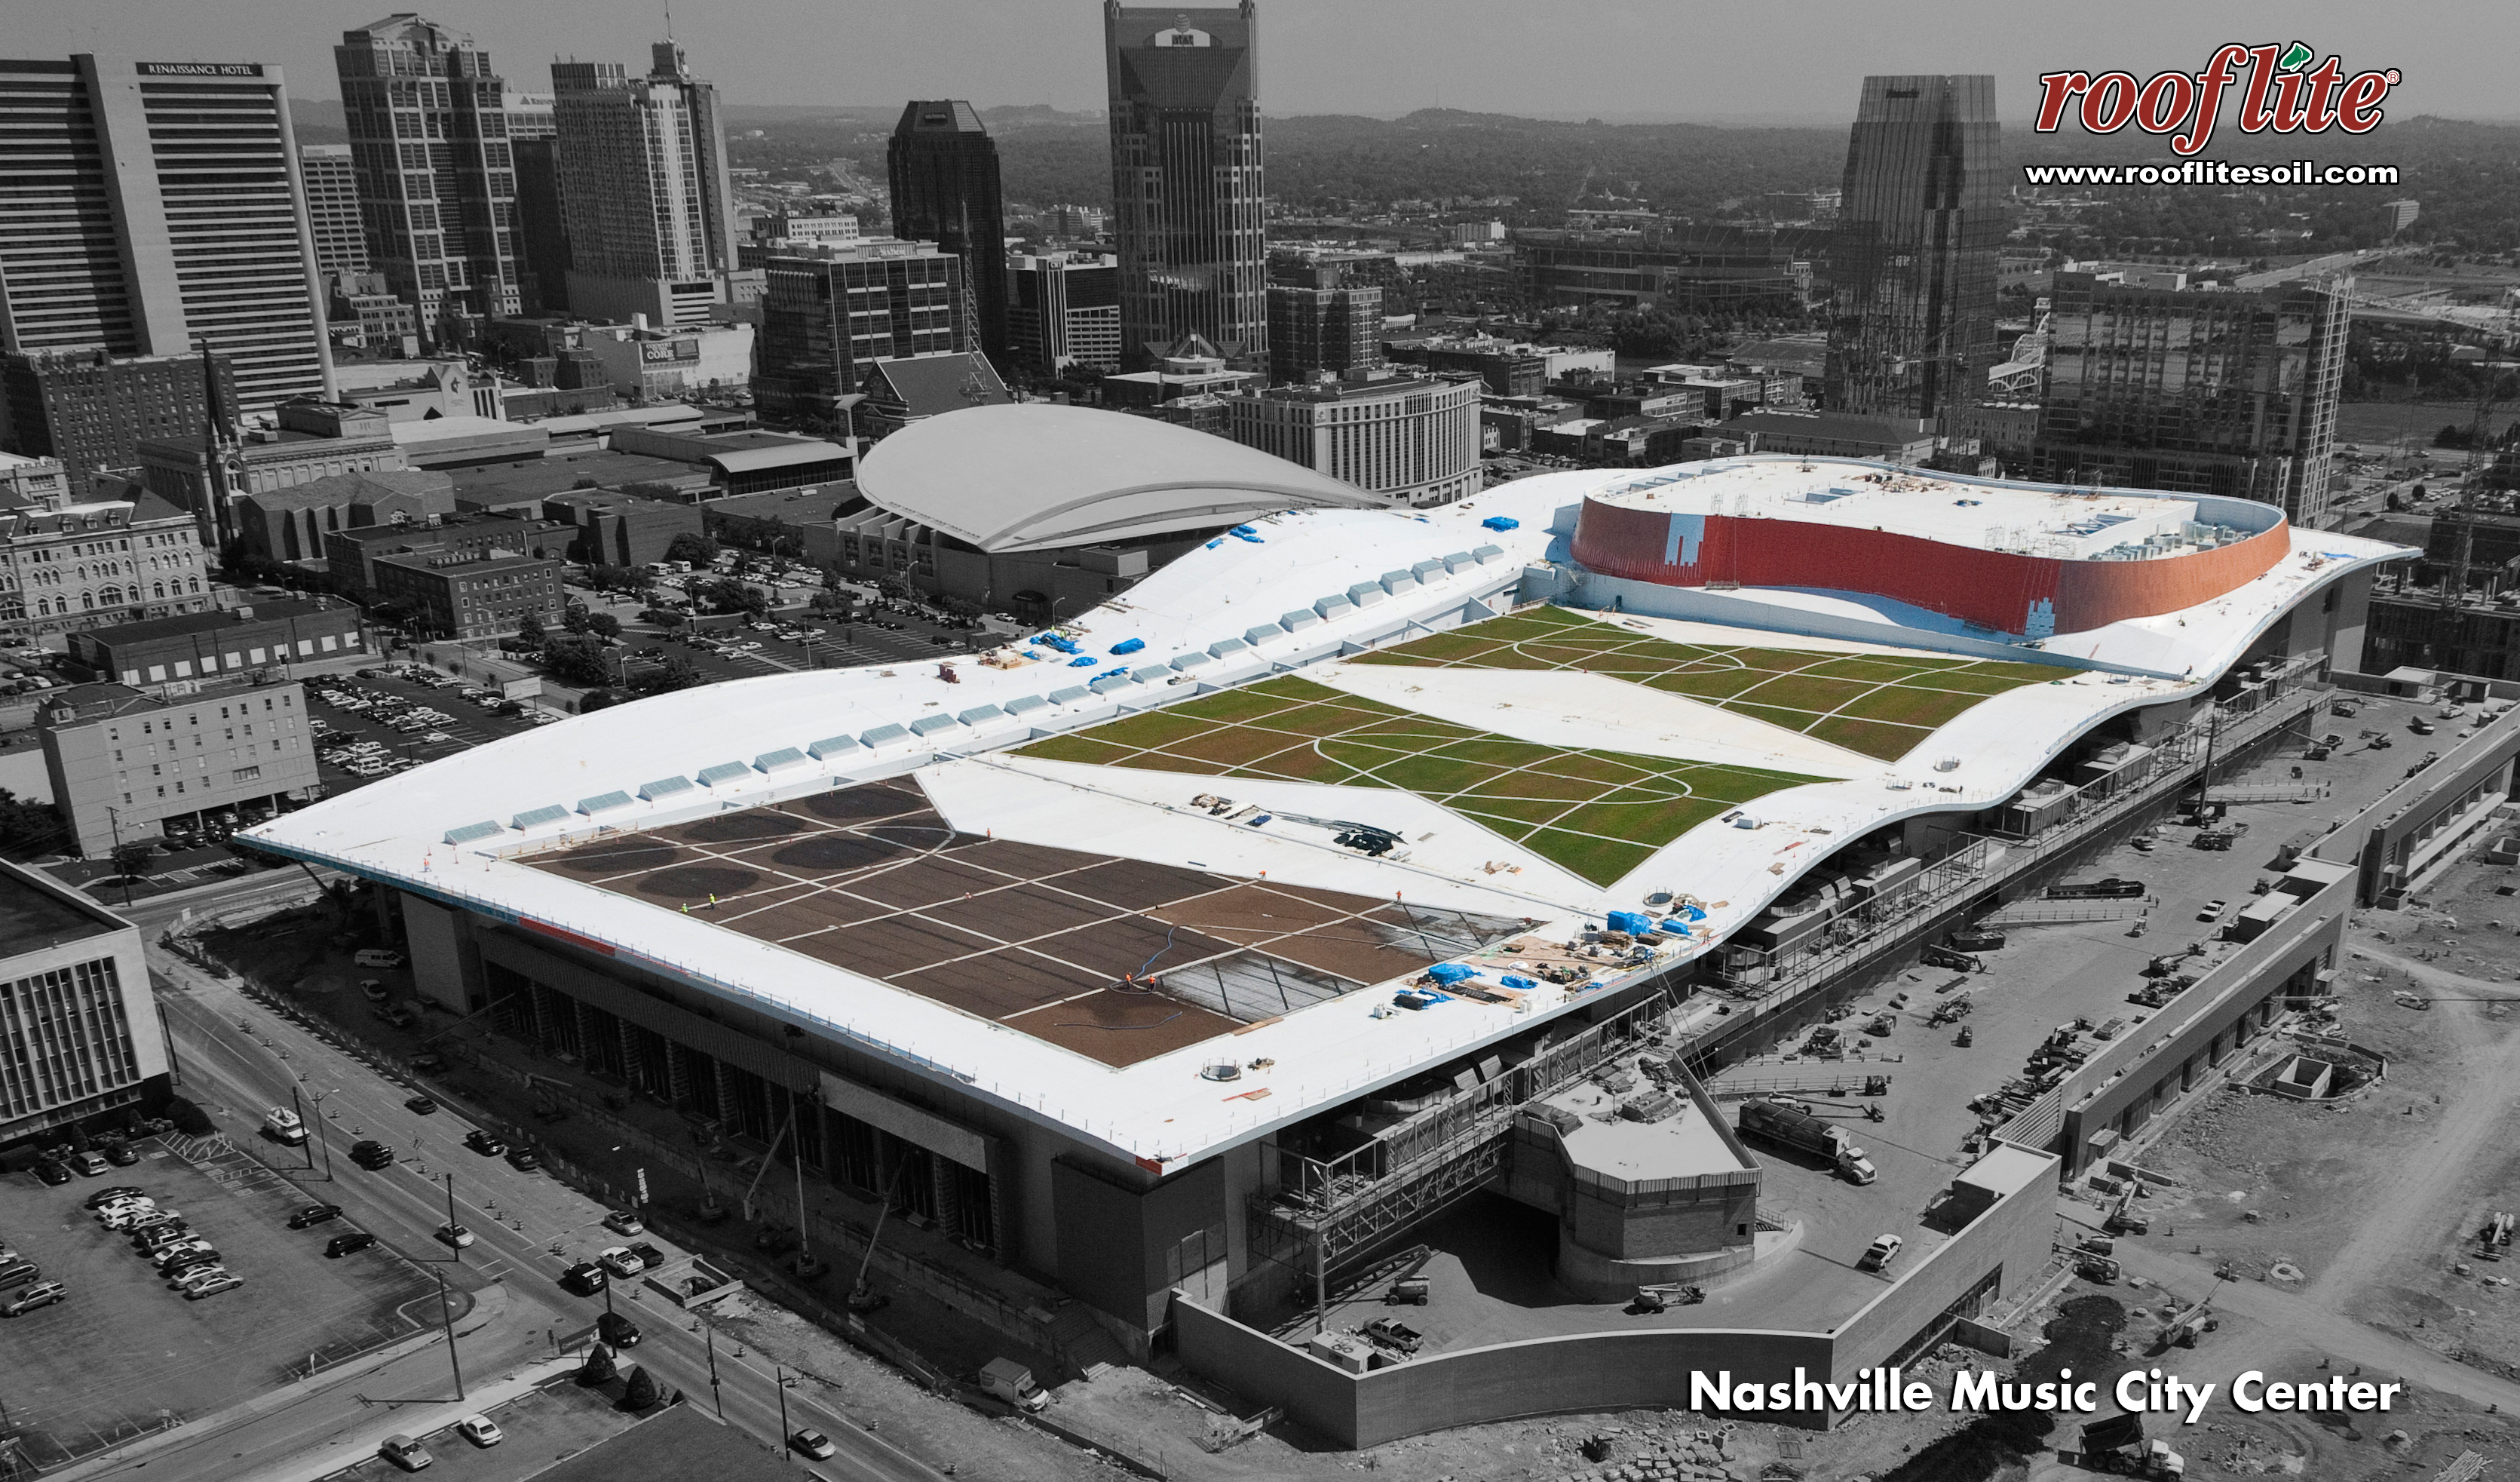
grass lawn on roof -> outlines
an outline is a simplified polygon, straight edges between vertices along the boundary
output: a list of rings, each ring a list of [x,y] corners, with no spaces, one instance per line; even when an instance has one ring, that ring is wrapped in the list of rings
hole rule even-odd
[[[1018,754],[1058,761],[1392,788],[1428,798],[1598,884],[1609,884],[1687,831],[1768,792],[1820,780],[1791,774],[1614,752],[1564,748],[1485,733],[1343,694],[1296,676],[1282,676],[1018,748]]]
[[[1351,662],[1410,666],[1547,670],[1581,670],[1678,694],[1886,760],[1899,760],[1939,727],[1990,696],[2026,685],[2055,681],[2062,671],[2043,664],[1949,656],[1850,654],[1771,648],[1723,649],[1662,640],[1624,626],[1554,607],[1540,607],[1357,655]]]

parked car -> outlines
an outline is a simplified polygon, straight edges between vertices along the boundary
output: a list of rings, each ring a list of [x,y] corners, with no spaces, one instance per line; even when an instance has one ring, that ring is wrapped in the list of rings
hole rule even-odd
[[[566,1269],[561,1280],[563,1287],[577,1294],[590,1296],[602,1291],[608,1285],[608,1279],[604,1268],[592,1262],[580,1262]]]
[[[390,996],[390,990],[380,980],[372,978],[360,980],[359,987],[364,997],[372,1004],[383,1004]]]
[[[662,1251],[652,1242],[634,1241],[628,1245],[629,1250],[642,1261],[646,1269],[652,1270],[661,1267],[665,1262],[665,1257]]]
[[[836,1454],[836,1448],[828,1436],[818,1430],[809,1428],[799,1430],[789,1437],[788,1444],[791,1449],[812,1460],[829,1460]]]
[[[34,1164],[32,1171],[39,1181],[48,1186],[57,1186],[71,1183],[72,1175],[67,1167],[55,1160],[41,1159]]]
[[[6,1289],[40,1280],[42,1272],[36,1263],[21,1259],[0,1266],[0,1289]]]
[[[91,1212],[100,1209],[106,1204],[121,1199],[136,1197],[145,1194],[146,1190],[134,1186],[117,1186],[94,1190],[83,1202],[83,1207]]]
[[[160,1268],[160,1274],[166,1278],[169,1288],[182,1289],[191,1284],[205,1272],[224,1272],[222,1258],[215,1250],[202,1250],[175,1257]]]
[[[529,1172],[537,1170],[540,1165],[538,1154],[530,1147],[519,1146],[509,1150],[506,1159],[512,1167],[521,1172]]]
[[[599,1340],[616,1349],[638,1345],[641,1337],[639,1326],[627,1317],[616,1312],[608,1311],[599,1315],[597,1322]]]
[[[102,1152],[110,1164],[119,1167],[135,1166],[140,1160],[140,1155],[121,1140],[115,1140],[102,1145]]]
[[[637,1235],[645,1233],[644,1223],[635,1212],[618,1210],[608,1213],[603,1221],[604,1227],[623,1235]]]
[[[463,1145],[479,1156],[498,1156],[508,1151],[508,1145],[497,1136],[482,1130],[476,1129],[467,1134]]]
[[[468,1228],[459,1224],[441,1224],[433,1234],[433,1237],[452,1248],[461,1249],[474,1244],[475,1236]]]
[[[642,1261],[625,1246],[605,1247],[597,1256],[597,1262],[610,1275],[624,1279],[636,1277],[645,1269]]]
[[[457,1434],[475,1447],[485,1449],[499,1444],[505,1437],[497,1424],[484,1415],[472,1415],[459,1419],[454,1428]]]
[[[339,1205],[318,1203],[306,1206],[292,1213],[288,1220],[288,1229],[301,1230],[336,1219],[342,1213]]]
[[[0,1306],[0,1317],[12,1318],[47,1306],[66,1301],[68,1293],[66,1285],[59,1281],[41,1281],[18,1291],[14,1297]]]
[[[2201,921],[2218,921],[2228,908],[2228,901],[2218,898],[2209,901],[2197,914],[2197,919]]]
[[[169,1275],[166,1283],[171,1290],[188,1291],[196,1285],[229,1275],[225,1267],[214,1260],[194,1263],[182,1267]]]
[[[1904,1247],[1904,1237],[1894,1234],[1884,1234],[1869,1245],[1858,1263],[1858,1270],[1869,1272],[1885,1272]]]
[[[371,1248],[377,1243],[377,1237],[373,1233],[362,1231],[348,1231],[332,1237],[327,1243],[326,1254],[328,1258],[336,1258]]]
[[[408,1110],[421,1115],[432,1115],[439,1109],[434,1100],[425,1095],[420,1095],[407,1100],[404,1104]]]
[[[354,1145],[351,1150],[352,1160],[370,1171],[378,1171],[392,1164],[395,1160],[395,1154],[392,1148],[372,1140],[365,1140]]]

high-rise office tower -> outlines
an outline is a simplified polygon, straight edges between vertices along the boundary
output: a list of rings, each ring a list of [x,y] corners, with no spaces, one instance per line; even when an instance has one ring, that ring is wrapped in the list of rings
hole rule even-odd
[[[1382,291],[1379,287],[1347,285],[1335,267],[1311,271],[1281,271],[1267,290],[1269,369],[1272,381],[1281,383],[1307,382],[1326,372],[1335,375],[1381,365]]]
[[[1120,369],[1116,262],[1108,255],[1082,251],[1017,255],[1011,260],[1007,276],[1009,351],[1020,363],[1037,372],[1056,375],[1077,364],[1108,372]]]
[[[659,325],[704,323],[727,296],[726,276],[736,265],[732,201],[721,122],[713,84],[693,77],[679,44],[669,41],[654,45],[651,72],[631,77],[619,63],[555,63],[552,69],[561,211],[568,246],[567,302],[576,315],[626,323],[640,313]]]
[[[2121,485],[2245,498],[2279,505],[2296,526],[2317,527],[2326,514],[2331,452],[2350,325],[2349,283],[2293,282],[2262,290],[2188,289],[2175,279],[2142,286],[2103,283],[2089,273],[2059,273],[2051,290],[2046,373],[2031,455],[2034,477],[2060,482]]]
[[[1824,400],[1831,409],[1872,415],[1939,420],[1979,398],[1985,374],[1995,363],[1996,265],[2005,228],[1992,75],[1868,76],[1844,167],[1842,207],[1830,249],[1834,293]]]
[[[65,59],[0,60],[0,353],[87,348],[112,355],[184,356],[204,340],[231,362],[241,406],[257,411],[292,395],[329,392],[332,378],[315,262],[294,159],[294,140],[280,67],[256,63],[138,63],[80,55]]]
[[[372,262],[393,292],[417,307],[424,336],[443,337],[453,317],[510,315],[520,312],[514,222],[516,189],[505,83],[470,37],[406,12],[344,33],[336,57]]]
[[[340,274],[359,274],[369,271],[367,247],[351,152],[347,145],[301,146],[297,153],[317,271],[328,279]]]
[[[930,241],[964,260],[963,281],[975,295],[980,348],[999,366],[1007,365],[1008,340],[1005,240],[998,153],[994,142],[968,102],[945,100],[908,103],[890,140],[887,157],[893,235],[902,239]]]
[[[1231,358],[1249,363],[1266,362],[1267,350],[1264,181],[1257,81],[1257,22],[1252,0],[1232,9],[1134,9],[1106,0],[1105,28],[1114,202],[1124,361],[1136,367],[1150,363],[1164,347],[1194,333]]]
[[[928,244],[875,238],[824,243],[791,243],[772,250],[764,261],[765,283],[754,351],[754,390],[761,415],[776,424],[839,434],[849,427],[847,408],[877,361],[966,353],[975,349],[958,257]]]

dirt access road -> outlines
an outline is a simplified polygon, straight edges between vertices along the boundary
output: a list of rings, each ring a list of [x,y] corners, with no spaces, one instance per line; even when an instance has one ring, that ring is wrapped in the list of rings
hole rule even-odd
[[[2406,973],[2445,997],[2431,1011],[2450,1015],[2466,1050],[2452,1065],[2424,1067],[2426,1079],[2457,1088],[2429,1118],[2438,1129],[2420,1157],[2402,1159],[2382,1178],[2355,1195],[2368,1212],[2358,1229],[2302,1292],[2304,1299],[2341,1311],[2350,1297],[2383,1281],[2389,1265],[2431,1249],[2459,1215],[2462,1184],[2488,1155],[2507,1144],[2506,1114],[2520,1093],[2520,1035],[2495,1023],[2462,997],[2508,998],[2505,986],[2449,971],[2361,940],[2353,948],[2366,959]],[[2404,1089],[2386,1082],[2371,1095],[2405,1096]]]

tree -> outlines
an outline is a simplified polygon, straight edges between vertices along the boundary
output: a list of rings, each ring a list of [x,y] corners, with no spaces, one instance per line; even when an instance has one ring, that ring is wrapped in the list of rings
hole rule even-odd
[[[84,1125],[74,1121],[69,1125],[67,1141],[74,1152],[82,1152],[90,1150],[93,1145],[90,1135]]]
[[[618,619],[609,612],[591,613],[587,619],[587,629],[596,635],[607,639],[618,637],[621,631],[621,625]]]
[[[0,849],[11,849],[37,844],[52,838],[64,830],[60,812],[51,804],[19,799],[8,789],[0,787]]]
[[[704,565],[714,561],[720,553],[718,542],[706,535],[686,531],[676,535],[666,550],[665,559],[670,561],[683,561],[698,565]]]
[[[111,855],[112,868],[115,874],[123,876],[138,876],[146,867],[147,863],[155,851],[155,846],[145,841],[133,840],[113,845]]]
[[[202,1109],[187,1098],[176,1096],[169,1099],[165,1105],[164,1114],[178,1131],[188,1136],[205,1136],[214,1131],[214,1124]]]
[[[520,618],[516,636],[519,647],[531,650],[539,650],[545,645],[545,629],[538,616],[529,611]]]
[[[630,1411],[645,1411],[657,1405],[662,1397],[655,1381],[642,1366],[634,1366],[627,1380],[620,1408]]]
[[[641,620],[668,629],[679,627],[689,620],[684,613],[668,608],[650,608],[640,614]]]
[[[572,635],[583,635],[589,631],[591,620],[589,610],[582,603],[572,600],[564,606],[562,620],[563,628]]]
[[[599,1341],[591,1347],[576,1376],[579,1384],[590,1387],[608,1382],[617,1375],[617,1368],[611,1351]]]
[[[602,685],[612,675],[601,646],[593,639],[576,635],[568,635],[548,640],[542,650],[542,663],[551,674],[564,683],[581,687]]]

